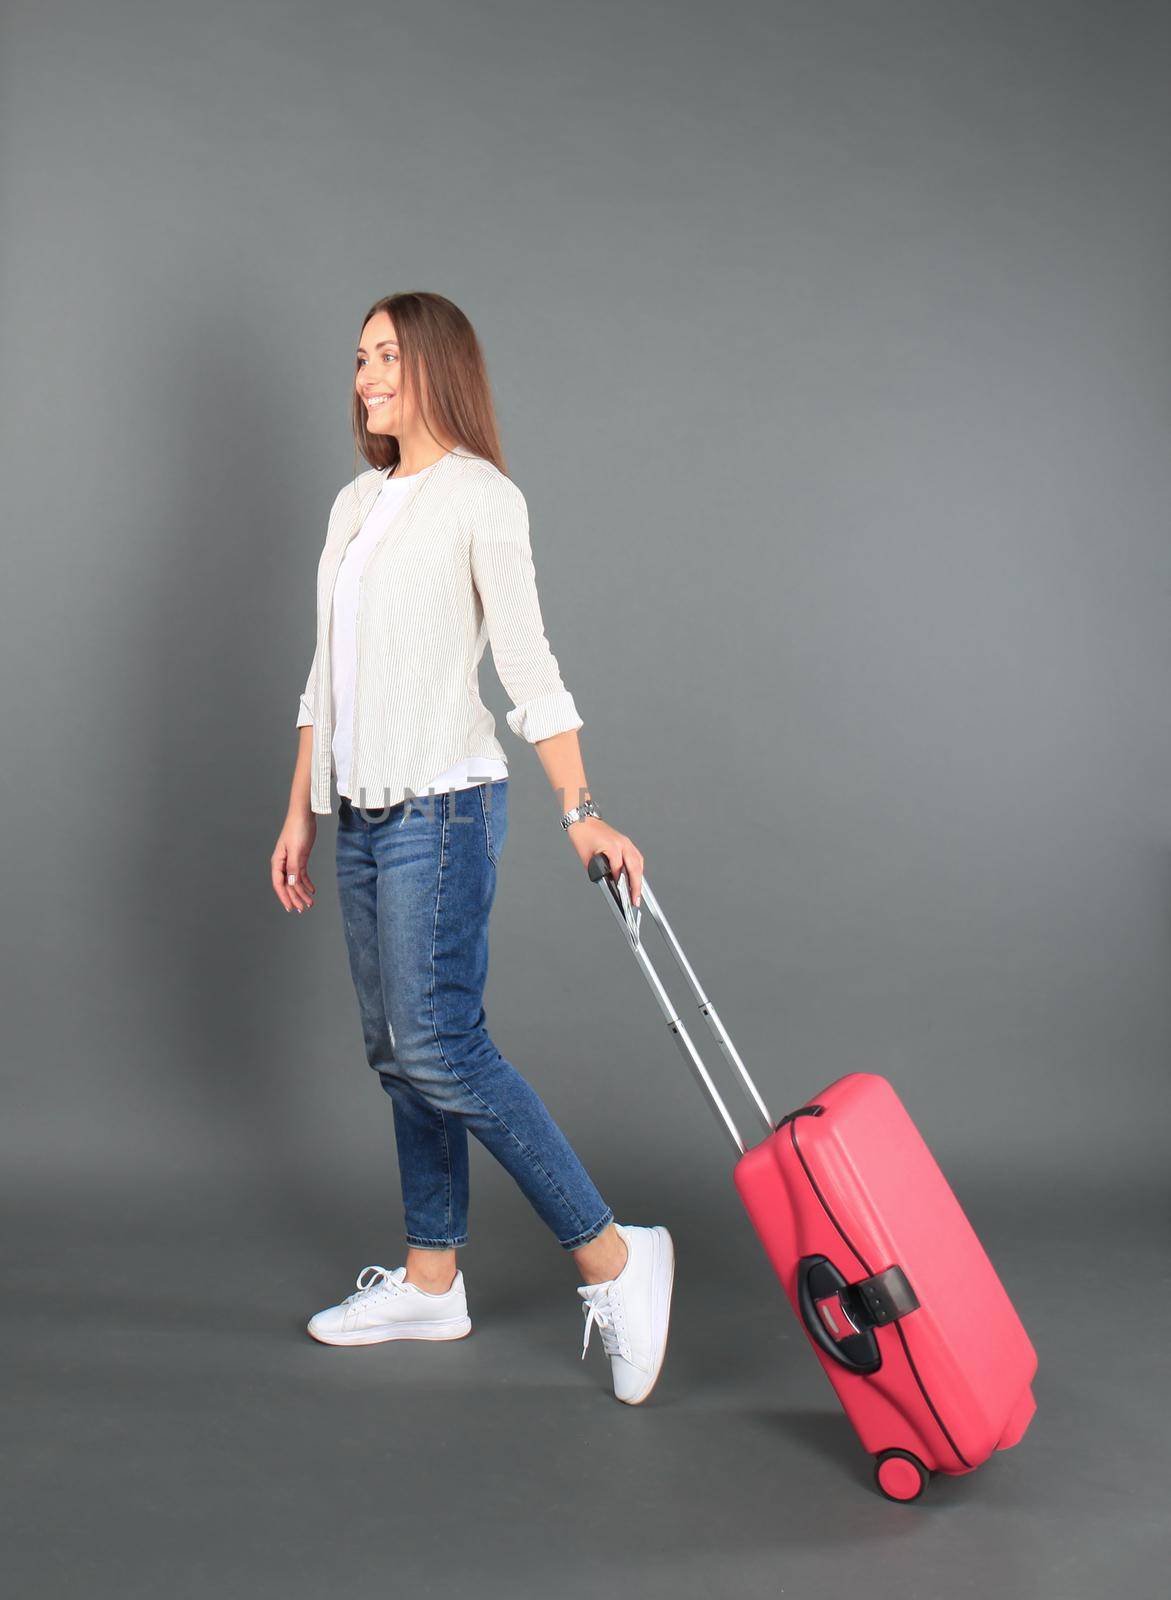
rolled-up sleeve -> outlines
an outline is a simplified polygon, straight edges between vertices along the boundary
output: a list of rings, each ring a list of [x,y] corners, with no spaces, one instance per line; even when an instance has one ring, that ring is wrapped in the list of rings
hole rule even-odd
[[[502,475],[478,487],[471,539],[472,576],[481,600],[497,674],[515,707],[505,717],[515,735],[532,743],[584,725],[571,693],[566,689],[545,632],[536,585],[526,500],[513,481]]]
[[[295,725],[298,729],[303,726],[314,725],[315,717],[313,708],[314,700],[314,684],[316,669],[317,653],[315,649],[304,691],[300,699],[297,720]]]

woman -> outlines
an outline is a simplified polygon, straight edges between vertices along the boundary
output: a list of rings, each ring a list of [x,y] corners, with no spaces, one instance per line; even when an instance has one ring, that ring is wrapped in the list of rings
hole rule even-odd
[[[640,900],[644,858],[630,839],[607,824],[589,796],[577,732],[583,724],[543,631],[524,496],[504,473],[491,392],[479,343],[467,316],[439,294],[405,293],[377,301],[363,321],[354,376],[353,423],[357,447],[372,467],[338,492],[318,569],[316,647],[298,717],[299,743],[288,813],[271,858],[273,891],[287,912],[310,910],[317,892],[308,870],[318,814],[329,815],[333,775],[339,794],[336,864],[343,923],[369,1064],[391,1098],[405,1217],[406,1261],[395,1269],[364,1267],[355,1293],[310,1318],[307,1332],[328,1345],[368,1344],[398,1338],[457,1339],[471,1328],[457,1252],[467,1241],[469,1131],[502,1163],[577,1266],[585,1327],[582,1356],[596,1324],[611,1363],[614,1394],[629,1405],[645,1400],[657,1380],[665,1351],[674,1271],[674,1246],[666,1228],[621,1225],[539,1097],[490,1039],[481,1002],[488,962],[488,922],[508,817],[508,769],[492,716],[479,698],[477,668],[486,642],[514,709],[506,715],[511,731],[536,746],[569,838],[584,866],[601,850],[615,878],[625,869],[633,902]]]

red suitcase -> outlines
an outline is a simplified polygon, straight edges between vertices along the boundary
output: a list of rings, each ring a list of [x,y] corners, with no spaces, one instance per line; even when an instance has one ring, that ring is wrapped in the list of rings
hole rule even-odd
[[[760,1144],[748,1149],[641,943],[640,912],[630,901],[625,871],[615,883],[604,854],[591,860],[588,875],[601,884],[688,1063],[697,1075],[738,1153],[733,1175],[739,1194],[809,1341],[866,1450],[875,1457],[875,1482],[886,1497],[904,1502],[919,1497],[933,1471],[963,1475],[1023,1437],[1036,1407],[1031,1387],[1037,1355],[978,1237],[890,1082],[878,1075],[856,1071],[836,1080],[805,1104],[775,1122],[688,962],[644,875],[641,897],[696,996],[699,1009],[769,1132]]]

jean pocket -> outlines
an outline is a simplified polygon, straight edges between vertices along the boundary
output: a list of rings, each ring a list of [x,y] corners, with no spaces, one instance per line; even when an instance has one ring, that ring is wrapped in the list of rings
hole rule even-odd
[[[507,779],[482,783],[478,787],[484,824],[486,852],[493,865],[497,865],[506,838],[508,825]]]

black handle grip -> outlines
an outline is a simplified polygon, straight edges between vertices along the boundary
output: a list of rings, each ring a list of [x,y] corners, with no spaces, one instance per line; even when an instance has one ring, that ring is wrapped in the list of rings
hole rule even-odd
[[[607,857],[602,852],[598,852],[590,859],[587,870],[591,881],[596,883],[610,874],[610,865]]]
[[[881,1366],[881,1355],[873,1333],[868,1328],[835,1342],[825,1326],[816,1308],[816,1301],[836,1294],[850,1287],[840,1272],[827,1258],[820,1256],[806,1256],[799,1261],[797,1280],[797,1298],[802,1320],[810,1335],[819,1347],[838,1364],[854,1372],[869,1374]]]

